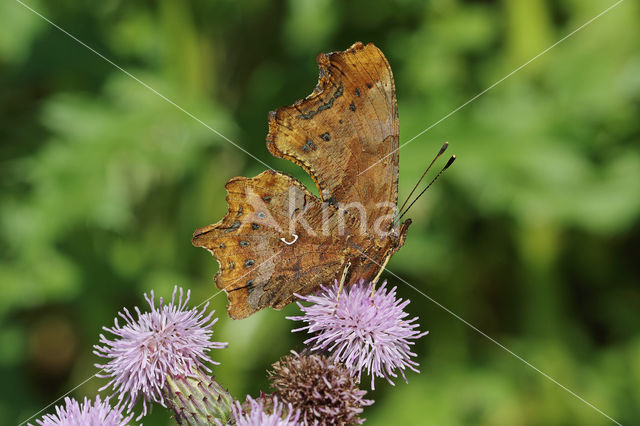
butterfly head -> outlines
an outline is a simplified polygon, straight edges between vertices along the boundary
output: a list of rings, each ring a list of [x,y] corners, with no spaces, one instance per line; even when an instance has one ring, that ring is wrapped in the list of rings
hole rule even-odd
[[[413,221],[410,218],[401,223],[394,222],[390,227],[387,233],[376,244],[378,250],[384,254],[387,253],[391,255],[398,251],[404,244],[409,227]]]
[[[407,219],[402,223],[398,226],[394,226],[391,231],[392,247],[394,252],[398,251],[404,244],[409,226],[411,225],[412,221],[411,219]]]

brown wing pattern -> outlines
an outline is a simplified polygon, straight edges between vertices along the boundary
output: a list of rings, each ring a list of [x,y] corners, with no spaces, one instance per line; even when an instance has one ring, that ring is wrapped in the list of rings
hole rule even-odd
[[[226,184],[229,212],[220,222],[195,230],[192,244],[208,249],[218,260],[220,268],[215,278],[216,286],[227,291],[230,304],[228,308],[229,314],[234,319],[244,318],[265,307],[280,309],[292,301],[294,292],[306,294],[332,281],[345,262],[346,256],[346,242],[338,230],[338,209],[314,197],[299,181],[285,174],[267,170],[254,178],[235,177]],[[359,224],[351,217],[346,217],[344,236],[353,235]],[[323,213],[328,218],[325,222],[322,217]]]
[[[333,204],[361,203],[368,214],[369,228],[376,218],[386,214],[388,218],[378,224],[386,230],[390,226],[397,201],[398,167],[398,117],[394,83],[391,69],[382,52],[372,44],[357,43],[345,51],[318,55],[317,60],[320,72],[318,85],[312,94],[290,106],[281,108],[269,114],[269,132],[267,138],[267,146],[270,152],[277,157],[289,159],[304,168],[313,178],[323,200]],[[361,175],[358,174],[376,164]],[[378,206],[382,202],[386,203],[384,207]]]

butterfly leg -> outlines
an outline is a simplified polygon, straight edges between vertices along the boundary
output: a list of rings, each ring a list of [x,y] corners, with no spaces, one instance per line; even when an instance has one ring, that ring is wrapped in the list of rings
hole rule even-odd
[[[380,277],[391,257],[392,253],[390,253],[385,259],[384,263],[381,265],[379,270],[377,274],[373,280],[370,282],[372,283],[371,298],[373,298],[375,291],[376,285]]]
[[[351,265],[351,262],[347,262],[343,271],[342,274],[338,289],[336,301],[337,302],[341,293],[346,277]]]

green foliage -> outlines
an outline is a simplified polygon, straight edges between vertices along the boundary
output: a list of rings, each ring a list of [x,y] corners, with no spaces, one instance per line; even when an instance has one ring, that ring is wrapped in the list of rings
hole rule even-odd
[[[418,137],[400,151],[400,194],[405,195],[445,139],[460,159],[410,214],[414,221],[405,246],[388,265],[390,269],[625,425],[640,422],[640,333],[637,247],[640,242],[640,16],[637,3],[626,1]],[[217,267],[208,254],[189,244],[194,228],[217,221],[225,212],[224,184],[231,176],[257,174],[265,168],[172,104],[43,21],[19,3],[3,2],[0,6],[0,364],[4,384],[0,393],[0,418],[19,423],[94,372],[90,346],[119,309],[141,303],[144,290],[167,295],[175,283],[192,289],[198,303],[216,292],[211,279]],[[54,6],[35,1],[26,3],[127,70],[147,85],[268,164],[312,183],[297,166],[269,157],[264,145],[267,112],[307,95],[317,81],[314,59],[318,52],[344,49],[357,40],[374,42],[386,53],[396,77],[403,144],[614,3],[610,1],[429,1],[369,2],[307,1],[193,2],[164,0],[136,3],[115,1],[98,4],[63,2]],[[383,386],[371,396],[377,403],[364,412],[370,424],[607,424],[607,419],[388,274],[430,334],[418,345],[422,374],[409,374],[409,385]],[[226,318],[224,294],[211,300],[221,319],[215,333],[231,347],[221,353],[215,376],[236,396],[266,388],[265,369],[291,348],[302,347],[282,312],[267,311],[237,323]],[[158,408],[144,424],[166,424],[169,412]],[[102,382],[95,378],[73,393],[77,396],[94,393]]]

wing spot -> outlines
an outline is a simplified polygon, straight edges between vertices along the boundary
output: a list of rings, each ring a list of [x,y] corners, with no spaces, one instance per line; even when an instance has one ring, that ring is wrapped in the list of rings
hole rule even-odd
[[[353,102],[351,102],[349,106],[349,109],[354,112],[356,111],[356,108]]]
[[[243,213],[243,208],[244,207],[240,206],[237,213],[237,217],[240,217]]]
[[[219,246],[219,248],[224,249],[226,247],[224,243],[220,243]]]
[[[257,213],[257,217],[261,219],[265,219],[266,218],[266,214],[262,211]]]
[[[235,263],[233,262],[229,262],[229,269],[232,270],[234,269],[235,265]]]
[[[236,220],[231,227],[230,227],[223,231],[223,235],[224,234],[237,230],[240,226],[240,222],[237,220]]]
[[[371,89],[373,86],[371,83],[366,83],[367,88]]]
[[[354,92],[356,96],[360,97],[361,96],[361,92],[360,92],[359,88],[355,88]]]
[[[265,196],[261,198],[264,200],[263,201],[267,203],[270,203],[271,201],[271,197],[269,196]]]
[[[259,225],[255,223],[251,223],[253,224],[251,225],[253,230],[255,230],[259,229]]]
[[[249,242],[245,241],[240,241],[240,243],[239,243],[241,247],[245,247],[249,246]]]
[[[302,151],[306,153],[310,151],[312,151],[316,149],[315,143],[310,139],[307,139],[306,143],[301,147]]]
[[[255,263],[254,260],[250,259],[245,262],[245,267],[250,268],[248,267],[252,267]]]
[[[304,119],[311,119],[317,114],[325,110],[329,109],[333,106],[334,100],[341,96],[343,92],[343,86],[341,81],[339,86],[334,93],[330,99],[325,103],[319,106],[316,110],[312,110],[306,113],[299,115],[299,118]]]
[[[320,134],[320,138],[327,142],[330,141],[330,133],[328,132],[326,132],[321,135]]]
[[[339,86],[334,93],[333,98],[335,99],[339,97],[343,94],[343,85],[341,81]]]

